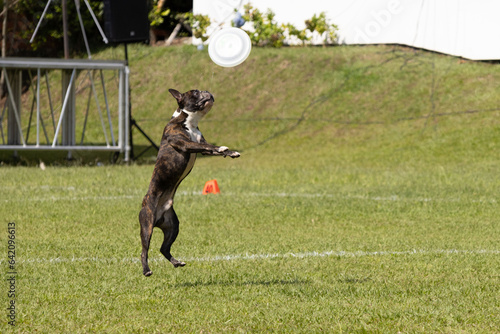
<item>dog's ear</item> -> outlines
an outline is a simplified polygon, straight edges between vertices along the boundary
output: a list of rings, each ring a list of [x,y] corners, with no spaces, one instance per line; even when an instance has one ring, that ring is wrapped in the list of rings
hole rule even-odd
[[[182,94],[178,91],[174,89],[169,89],[169,91],[172,95],[177,101],[179,103],[181,102],[182,98]]]

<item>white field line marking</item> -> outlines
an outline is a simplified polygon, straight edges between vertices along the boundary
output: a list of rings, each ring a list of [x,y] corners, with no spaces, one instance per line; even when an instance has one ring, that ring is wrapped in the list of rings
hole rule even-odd
[[[245,196],[255,197],[306,198],[314,198],[351,199],[373,201],[402,202],[458,202],[467,201],[466,199],[456,198],[427,198],[423,197],[407,198],[396,195],[388,196],[343,195],[337,195],[325,193],[287,193],[283,192],[277,193],[266,193],[246,192]],[[94,200],[112,200],[135,199],[143,198],[144,194],[138,194],[107,196],[58,196],[32,197],[23,197],[12,199],[4,199],[0,201],[5,203],[16,202],[37,201],[41,202],[50,201],[71,201]],[[202,191],[182,191],[175,194],[178,196],[202,196]],[[479,203],[498,204],[497,200],[493,198],[486,198],[469,201],[472,203]],[[242,195],[242,193],[236,193],[226,192],[221,196],[235,196]]]
[[[261,197],[283,197],[316,198],[326,198],[349,199],[354,199],[374,201],[411,202],[460,202],[465,200],[459,198],[430,198],[420,197],[410,198],[402,197],[397,195],[385,196],[346,195],[339,195],[320,193],[315,194],[305,193],[244,193],[248,196]],[[488,203],[493,204],[497,203],[497,199],[490,198],[488,199],[471,200],[472,203]],[[238,194],[232,193],[226,193],[227,195],[235,196]]]
[[[20,185],[18,186],[2,186],[0,189],[5,190],[21,190],[25,191],[36,190],[51,190],[70,191],[74,191],[77,189],[73,186],[54,186],[44,185],[24,186]]]
[[[349,258],[364,257],[387,256],[435,255],[443,254],[446,255],[500,255],[500,250],[467,250],[445,249],[441,250],[419,250],[397,251],[382,251],[370,252],[360,251],[352,252],[342,251],[306,252],[290,253],[246,254],[220,255],[201,257],[182,258],[183,261],[202,262],[217,262],[226,261],[249,260],[272,259],[280,258],[284,259],[289,258],[294,258],[298,259],[320,257],[340,257]],[[140,257],[109,258],[97,257],[78,257],[66,258],[62,257],[50,258],[41,258],[35,258],[19,259],[17,263],[31,264],[60,263],[73,263],[89,262],[112,263],[140,263]],[[167,260],[163,257],[149,258],[149,262],[166,262]],[[6,261],[0,258],[0,264]]]
[[[1,200],[5,203],[22,202],[30,202],[34,201],[39,202],[45,202],[49,201],[53,202],[60,201],[73,201],[96,200],[108,200],[115,201],[113,200],[134,199],[140,199],[145,195],[128,195],[106,196],[54,196],[48,195],[44,197],[28,197],[11,199],[7,199]]]

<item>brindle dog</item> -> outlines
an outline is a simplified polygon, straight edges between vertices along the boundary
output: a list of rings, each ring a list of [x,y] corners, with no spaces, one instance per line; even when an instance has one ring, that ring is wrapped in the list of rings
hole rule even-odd
[[[170,89],[169,91],[177,101],[178,107],[172,118],[167,124],[164,130],[155,166],[153,172],[148,191],[143,200],[139,216],[142,247],[141,259],[144,276],[151,276],[152,272],[148,265],[148,252],[154,227],[160,228],[164,234],[164,241],[159,251],[177,268],[186,264],[174,258],[170,253],[171,247],[179,232],[179,221],[173,207],[173,199],[178,186],[189,173],[194,165],[197,153],[235,158],[240,156],[239,152],[229,150],[226,146],[216,146],[206,142],[198,127],[198,122],[207,114],[214,104],[214,97],[207,91],[192,90],[182,94],[176,90]]]

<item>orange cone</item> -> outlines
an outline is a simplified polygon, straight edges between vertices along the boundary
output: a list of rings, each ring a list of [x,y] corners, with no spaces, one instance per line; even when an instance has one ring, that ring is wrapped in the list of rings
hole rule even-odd
[[[206,182],[202,193],[204,195],[206,195],[210,193],[216,194],[220,193],[220,190],[217,182],[215,179]]]

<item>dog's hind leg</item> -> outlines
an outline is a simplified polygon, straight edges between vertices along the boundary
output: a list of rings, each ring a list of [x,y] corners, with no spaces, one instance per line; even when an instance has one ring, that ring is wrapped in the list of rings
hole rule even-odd
[[[170,252],[172,245],[176,239],[179,232],[179,220],[172,206],[164,214],[164,218],[163,223],[159,226],[162,230],[164,234],[164,240],[160,249],[160,251],[175,267],[179,267],[186,266],[184,262],[179,261],[172,256]]]
[[[142,245],[141,261],[143,269],[143,274],[146,276],[151,276],[152,272],[148,265],[148,253],[154,225],[154,215],[148,207],[143,207],[140,212],[139,216],[140,226],[140,233]]]

